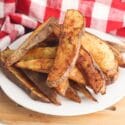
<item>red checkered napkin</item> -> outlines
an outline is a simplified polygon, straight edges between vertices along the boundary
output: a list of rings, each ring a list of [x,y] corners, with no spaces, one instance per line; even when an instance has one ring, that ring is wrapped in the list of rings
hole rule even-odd
[[[12,42],[18,37],[25,33],[25,29],[29,28],[31,29],[35,29],[40,23],[44,21],[51,16],[53,16],[59,19],[59,23],[62,23],[64,18],[65,12],[68,9],[74,9],[78,10],[85,15],[86,19],[86,26],[92,28],[105,32],[125,37],[125,4],[124,0],[0,0],[0,29],[1,27],[0,36],[0,50],[4,49]]]

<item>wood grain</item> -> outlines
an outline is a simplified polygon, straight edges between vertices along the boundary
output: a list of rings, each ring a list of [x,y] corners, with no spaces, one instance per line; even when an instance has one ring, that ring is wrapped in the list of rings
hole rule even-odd
[[[98,125],[116,125],[121,124],[119,125],[124,125],[125,123],[124,116],[125,118],[125,98],[123,99],[115,105],[116,107],[116,111],[106,110],[96,113],[88,115],[84,115],[71,117],[64,117],[52,116],[38,113],[30,111],[18,105],[13,102],[0,90],[0,122],[5,123],[8,125],[28,125],[26,124],[35,125],[84,125],[93,125],[91,124]]]

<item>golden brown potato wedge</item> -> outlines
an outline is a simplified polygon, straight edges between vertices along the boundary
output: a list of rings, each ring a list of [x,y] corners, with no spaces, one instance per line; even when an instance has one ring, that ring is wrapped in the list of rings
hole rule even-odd
[[[48,87],[46,82],[47,76],[46,74],[42,74],[40,73],[27,70],[22,70],[27,77],[42,91],[43,94],[44,92],[44,95],[48,97],[50,101],[54,103],[54,104],[58,104],[59,106],[60,103],[57,98],[57,94],[55,90],[52,88],[50,88]]]
[[[36,100],[37,100],[49,103],[50,102],[48,98],[43,94],[41,92],[26,76],[18,69],[13,66],[9,67],[7,67],[5,66],[5,62],[4,62],[6,59],[7,55],[4,53],[3,55],[1,52],[0,56],[1,54],[0,61],[0,68],[3,72],[11,81],[15,83],[24,90],[25,90],[26,93],[32,98]]]
[[[53,65],[54,59],[42,58],[41,59],[37,59],[24,61],[20,61],[14,65],[19,68],[26,69],[39,72],[45,73],[49,73],[51,68]],[[68,77],[70,79],[79,83],[79,84],[83,84],[87,83],[85,81],[85,79],[81,73],[76,66],[71,70],[71,71]]]
[[[53,23],[56,23],[57,21],[56,19],[51,17],[52,18],[50,18],[40,26],[30,35],[28,39],[27,38],[25,42],[23,42],[23,44],[10,56],[9,56],[6,62],[6,65],[9,66],[13,65],[15,63],[21,59],[28,51],[41,42],[43,42],[53,31],[51,27],[52,22]]]
[[[94,61],[92,56],[87,52],[89,51],[86,51],[82,46],[81,48],[83,49],[80,49],[80,53],[79,57],[77,61],[77,64],[76,64],[78,68],[85,77],[86,75],[85,79],[86,77],[86,82],[88,85],[89,86],[93,89],[95,93],[101,92],[102,94],[105,93],[105,89],[103,91],[101,90],[104,86],[105,87],[106,83],[105,78],[103,74],[103,73],[98,66]]]
[[[78,11],[74,10],[68,10],[65,15],[64,24],[63,22],[62,31],[59,40],[59,46],[58,46],[56,55],[53,66],[50,71],[47,79],[49,87],[56,87],[59,83],[68,78],[68,76],[71,70],[74,66],[76,62],[79,53],[80,45],[80,35],[82,31],[82,29],[84,25],[83,16]]]
[[[75,66],[71,71],[68,78],[71,80],[72,80],[78,83],[79,84],[84,84],[82,85],[86,84],[85,76],[83,76],[83,75],[77,67]]]
[[[25,54],[24,57],[20,60],[30,60],[34,59],[47,58],[51,59],[55,58],[56,54],[57,47],[36,47],[38,48],[34,48],[27,52],[26,56]]]
[[[84,48],[92,55],[95,61],[103,72],[105,73],[107,77],[112,79],[117,75],[118,71],[118,64],[117,60],[116,60],[113,52],[110,48],[105,42],[106,41],[104,41],[93,35],[89,33],[85,33],[82,37],[81,43]]]
[[[97,102],[97,100],[85,86],[83,85],[78,84],[72,81],[71,80],[70,84],[72,87],[82,93],[83,93],[84,96],[89,99],[93,101]]]
[[[49,73],[49,72],[53,65],[54,61],[54,59],[44,58],[40,58],[42,59],[37,59],[24,61],[20,61],[14,65],[16,66],[16,67],[24,69],[28,69],[33,71],[45,73]]]

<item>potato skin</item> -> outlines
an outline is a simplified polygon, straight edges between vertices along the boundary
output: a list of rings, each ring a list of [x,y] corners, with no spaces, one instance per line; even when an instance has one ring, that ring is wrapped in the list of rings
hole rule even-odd
[[[99,93],[103,87],[104,89],[106,84],[105,78],[103,73],[98,66],[94,61],[92,56],[82,47],[81,46],[79,57],[77,61],[77,64],[76,64],[78,68],[85,77],[87,85],[91,87],[94,91],[95,93]],[[102,94],[105,93],[105,88],[103,93],[101,92]]]

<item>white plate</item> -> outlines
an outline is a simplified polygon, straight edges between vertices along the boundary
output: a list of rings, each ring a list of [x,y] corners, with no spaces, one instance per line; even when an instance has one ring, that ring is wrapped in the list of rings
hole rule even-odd
[[[57,106],[53,104],[48,104],[37,101],[32,100],[28,95],[13,83],[8,79],[5,76],[1,71],[0,74],[0,85],[2,89],[10,99],[11,99],[20,105],[26,108],[37,112],[42,113],[53,115],[64,116],[70,116],[87,114],[92,113],[103,110],[104,109],[114,104],[124,97],[125,93],[125,83],[124,85],[125,77],[125,69],[121,69],[120,67],[120,71],[118,79],[115,82],[115,83],[107,87],[107,93],[104,95],[96,95],[95,97],[97,98],[98,102],[94,102],[87,99],[82,99],[82,102],[79,104],[68,100],[62,97],[59,97],[60,101],[61,99],[62,104],[61,106]],[[100,37],[103,39],[104,39],[116,42],[120,42],[119,39],[116,38],[107,34],[91,29],[85,29],[88,31],[96,35],[102,36]],[[9,47],[12,49],[16,48],[17,46],[29,36],[29,34],[27,34],[19,39],[13,44]]]

